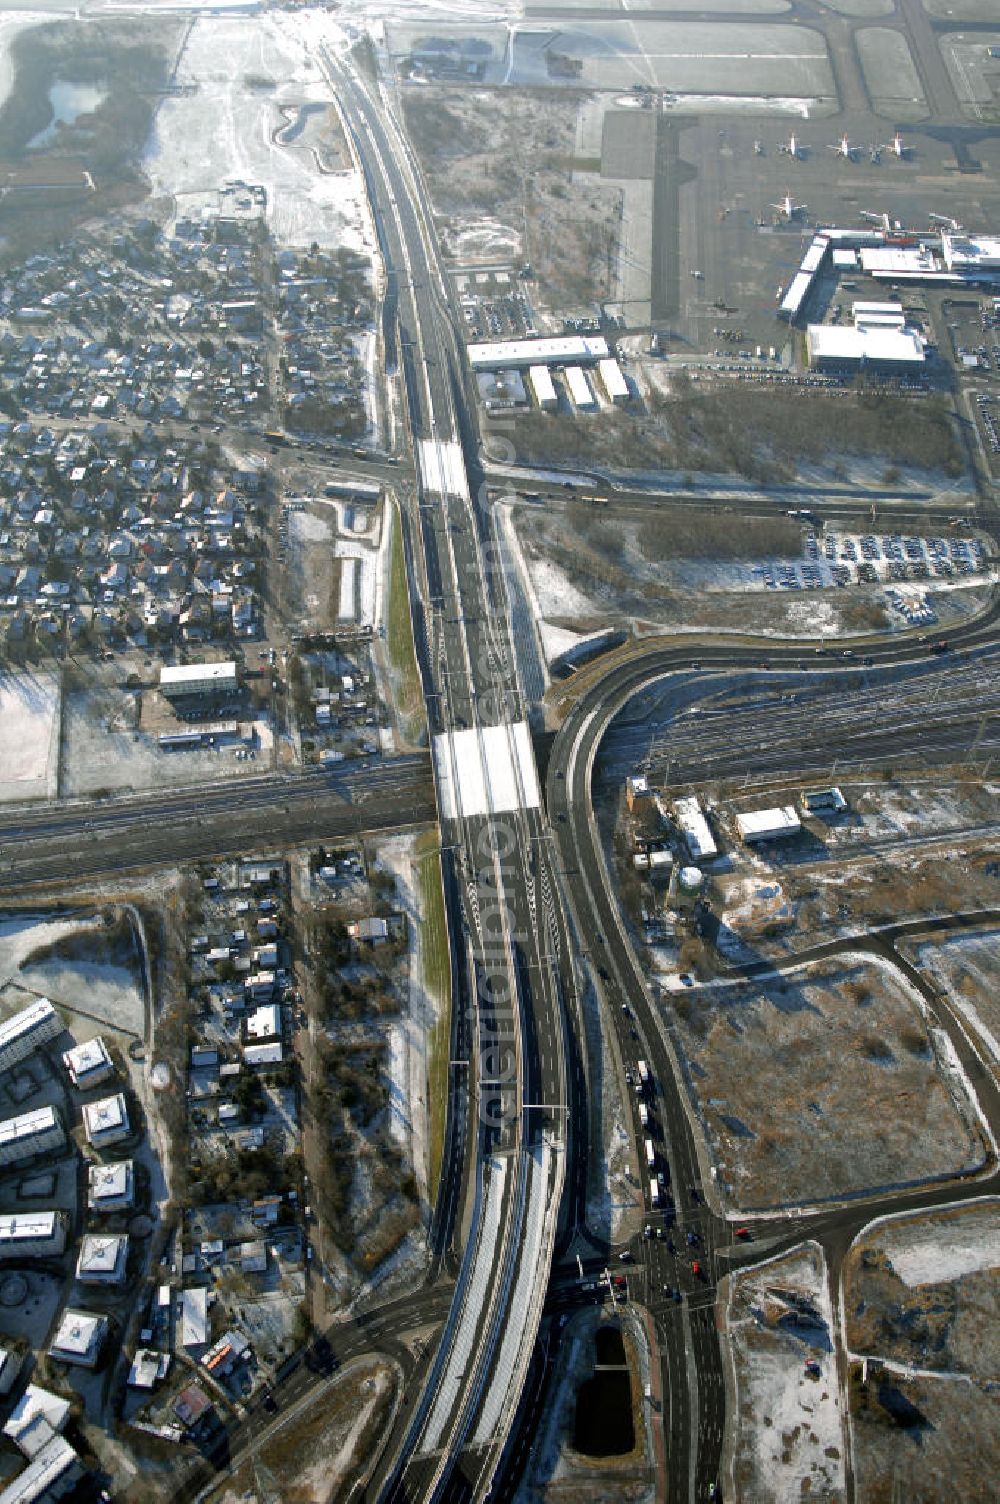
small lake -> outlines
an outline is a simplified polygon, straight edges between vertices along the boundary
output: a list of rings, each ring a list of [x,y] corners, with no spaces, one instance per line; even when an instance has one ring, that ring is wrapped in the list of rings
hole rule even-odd
[[[107,90],[94,84],[57,81],[49,89],[49,102],[54,117],[47,127],[27,142],[29,149],[48,145],[55,139],[59,125],[73,125],[79,117],[92,113],[102,104],[107,95]]]

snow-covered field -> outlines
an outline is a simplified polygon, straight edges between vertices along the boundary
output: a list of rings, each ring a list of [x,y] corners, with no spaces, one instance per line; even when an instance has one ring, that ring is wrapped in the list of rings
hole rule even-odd
[[[995,1219],[990,1227],[981,1225],[967,1229],[964,1235],[953,1235],[943,1240],[918,1227],[909,1229],[910,1237],[898,1239],[889,1246],[889,1254],[895,1271],[909,1287],[958,1279],[966,1275],[1000,1267],[1000,1245],[997,1240],[997,1227]]]
[[[843,1499],[845,1490],[845,1444],[835,1353],[837,1339],[822,1250],[811,1241],[784,1257],[755,1267],[731,1280],[726,1324],[736,1381],[735,1425],[731,1425],[730,1438],[735,1440],[733,1497],[784,1504],[798,1504],[802,1498]]]
[[[919,963],[929,968],[948,990],[949,998],[971,1025],[991,1055],[995,1064],[1000,1066],[1000,1006],[997,994],[997,979],[1000,972],[1000,934],[994,929],[977,935],[958,935],[945,938],[938,943],[924,943],[915,948]]]
[[[90,937],[96,949],[102,942],[103,927],[99,918],[50,919],[15,915],[0,918],[0,987],[14,983],[31,992],[45,996],[72,1016],[72,1033],[79,1043],[100,1031],[101,1023],[137,1037],[144,1033],[144,1009],[134,973],[127,965],[82,958],[43,957],[46,949],[58,943]],[[28,957],[42,951],[43,958],[31,964]]]
[[[45,673],[23,672],[0,679],[0,802],[26,799],[55,797],[57,791],[61,692],[57,676]]]
[[[543,616],[560,618],[573,617],[586,617],[594,615],[597,609],[592,601],[576,587],[556,564],[537,554],[528,558],[527,569],[534,595]]]
[[[320,11],[237,16],[200,15],[193,25],[179,64],[177,82],[195,92],[162,100],[144,162],[156,194],[174,197],[178,214],[198,213],[226,181],[237,180],[266,187],[269,225],[276,241],[294,245],[344,246],[369,255],[375,243],[360,172],[353,168],[337,172],[322,172],[310,143],[308,130],[286,145],[275,139],[288,125],[287,109],[316,102],[332,104],[333,96],[318,60],[321,43],[336,49],[343,38],[335,22]]]
[[[5,101],[10,91],[13,78],[11,63],[11,45],[18,33],[25,28],[54,19],[52,15],[41,11],[40,10],[4,10],[0,17],[0,106]]]
[[[423,1196],[427,1194],[426,1178],[428,1119],[426,1095],[429,1065],[428,1051],[438,1020],[439,1006],[425,982],[425,961],[419,896],[414,865],[414,835],[404,835],[380,841],[376,863],[378,869],[392,874],[395,881],[398,908],[407,916],[408,952],[407,1007],[388,1030],[390,1086],[390,1132],[403,1148],[418,1180]]]
[[[269,765],[273,754],[273,735],[268,721],[254,720],[255,754],[254,761],[236,761],[236,746],[219,746],[164,752],[150,736],[134,729],[134,709],[127,694],[113,690],[76,691],[66,696],[60,794],[64,797],[86,797],[102,791],[142,790],[153,787],[213,781],[222,777],[252,777]]]

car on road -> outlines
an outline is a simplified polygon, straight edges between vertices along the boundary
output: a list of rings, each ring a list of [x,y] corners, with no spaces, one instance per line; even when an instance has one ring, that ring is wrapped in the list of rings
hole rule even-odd
[[[735,1229],[735,1237],[743,1241],[752,1241],[752,1235],[749,1228],[745,1226],[740,1226]]]
[[[629,1250],[624,1250],[618,1254],[619,1262],[626,1263],[631,1262],[633,1257]]]
[[[703,1273],[702,1266],[699,1260],[692,1260],[691,1266],[692,1274],[699,1278],[703,1278]]]

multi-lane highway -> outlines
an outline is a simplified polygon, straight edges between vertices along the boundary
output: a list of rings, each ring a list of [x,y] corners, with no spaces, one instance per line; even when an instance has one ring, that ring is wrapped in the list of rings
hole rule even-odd
[[[362,160],[390,286],[411,441],[417,464],[417,509],[406,518],[415,636],[426,696],[459,998],[452,1044],[453,1072],[461,1071],[468,1095],[464,1143],[452,1129],[447,1161],[451,1175],[461,1159],[463,1196],[452,1198],[455,1225],[450,1231],[457,1260],[455,1296],[424,1385],[413,1407],[398,1420],[377,1484],[384,1499],[485,1497],[500,1461],[538,1331],[555,1240],[567,1151],[564,1012],[573,977],[560,917],[539,783],[511,641],[508,606],[464,406],[463,373],[432,224],[408,146],[389,113],[329,54],[321,54]]]

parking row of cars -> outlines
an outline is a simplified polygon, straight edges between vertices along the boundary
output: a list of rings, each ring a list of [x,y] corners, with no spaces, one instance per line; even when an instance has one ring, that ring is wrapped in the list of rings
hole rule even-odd
[[[995,454],[1000,454],[1000,431],[992,405],[995,399],[984,394],[979,394],[977,398],[982,426],[991,450]]]
[[[478,296],[464,296],[462,302],[462,311],[468,334],[472,339],[486,339],[521,338],[535,334],[532,312],[526,296],[519,289],[513,288],[508,292]]]
[[[985,565],[985,550],[980,539],[901,536],[897,534],[840,535],[831,530],[821,538],[810,529],[804,540],[805,562],[790,560],[766,562],[752,567],[752,576],[768,589],[798,590],[848,586],[853,583],[877,584],[886,580],[896,582],[967,577],[980,572]]]

